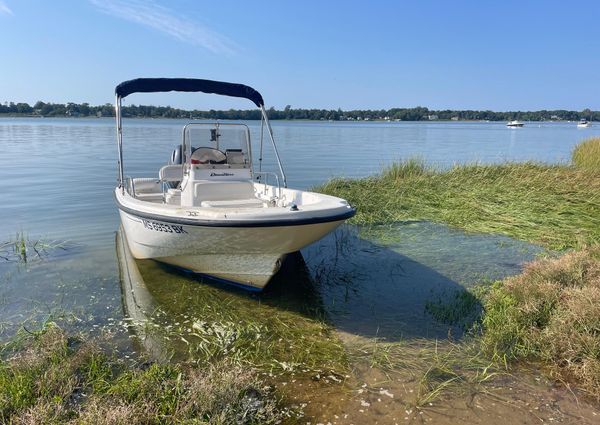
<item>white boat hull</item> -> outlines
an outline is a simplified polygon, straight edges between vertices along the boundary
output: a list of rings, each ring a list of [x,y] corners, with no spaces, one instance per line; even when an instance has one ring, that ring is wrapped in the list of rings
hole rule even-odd
[[[345,219],[321,223],[285,226],[234,227],[193,225],[186,224],[182,225],[157,219],[150,219],[120,210],[121,220],[132,255],[137,259],[152,259],[185,269],[259,290],[263,289],[273,275],[278,271],[284,256],[289,253],[297,251],[315,241],[320,239],[343,223]]]

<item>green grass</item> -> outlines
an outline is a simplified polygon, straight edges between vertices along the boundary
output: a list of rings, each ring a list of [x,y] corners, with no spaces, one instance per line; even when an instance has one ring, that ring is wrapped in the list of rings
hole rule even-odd
[[[67,242],[53,241],[49,241],[41,239],[32,240],[24,231],[16,232],[15,237],[0,243],[0,259],[10,262],[26,263],[34,259],[41,259],[45,257],[51,252],[55,250],[67,250]]]
[[[486,352],[501,361],[533,359],[543,361],[556,376],[568,379],[575,379],[590,393],[600,399],[600,245],[571,252],[559,258],[537,260],[529,264],[521,274],[494,285],[484,300],[485,313],[482,320],[482,346]]]
[[[22,231],[16,233],[15,238],[8,241],[2,242],[0,244],[0,259],[3,259],[7,261],[12,261],[26,263],[28,259],[27,252],[27,248],[29,244],[29,238]]]
[[[597,138],[591,138],[577,145],[572,154],[572,161],[577,168],[588,169],[594,171],[600,171],[600,138],[596,137]]]
[[[448,170],[438,170],[425,166],[420,161],[411,160],[389,166],[378,176],[354,180],[334,179],[315,190],[344,198],[357,207],[358,211],[352,222],[358,224],[386,223],[410,220],[426,220],[444,223],[473,232],[497,233],[540,244],[553,249],[573,248],[587,244],[600,242],[600,170],[590,170],[562,165],[546,165],[534,163],[508,163],[497,165],[468,165],[456,166]]]
[[[466,331],[470,331],[469,327],[473,324],[477,322],[482,312],[481,297],[485,290],[483,286],[474,288],[455,290],[452,295],[445,294],[427,302],[425,306],[425,311],[431,315],[436,321],[450,325],[461,325]]]
[[[69,340],[57,326],[50,323],[44,329],[21,340],[18,347],[5,347],[4,360],[0,361],[0,423],[88,423],[98,424],[121,423],[144,423],[163,424],[176,423],[251,424],[276,423],[289,415],[289,411],[280,408],[271,390],[260,381],[252,369],[223,361],[214,363],[201,369],[190,364],[149,364],[133,367],[107,353],[94,343]]]

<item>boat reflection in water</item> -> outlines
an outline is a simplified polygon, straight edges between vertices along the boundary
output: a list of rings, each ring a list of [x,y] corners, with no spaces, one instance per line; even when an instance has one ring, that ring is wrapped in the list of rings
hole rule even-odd
[[[146,325],[149,315],[156,310],[158,305],[147,288],[136,261],[132,256],[126,243],[125,236],[120,228],[116,235],[116,246],[121,287],[122,300],[124,311],[124,315],[136,333],[140,342],[143,346],[145,353],[153,359],[163,361],[167,359],[167,351],[155,332],[149,332],[149,328]]]

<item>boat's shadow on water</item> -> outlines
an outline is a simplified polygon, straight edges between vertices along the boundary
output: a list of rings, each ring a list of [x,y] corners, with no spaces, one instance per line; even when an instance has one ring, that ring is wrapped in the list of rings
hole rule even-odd
[[[455,338],[460,338],[476,317],[476,313],[481,307],[474,298],[465,297],[464,280],[460,282],[449,277],[448,267],[466,275],[479,265],[482,270],[492,269],[493,264],[484,264],[482,248],[488,250],[487,256],[502,268],[501,274],[517,273],[520,262],[531,257],[531,253],[523,253],[515,249],[506,259],[494,251],[506,251],[505,240],[490,240],[453,231],[440,238],[440,229],[430,227],[420,231],[437,235],[432,240],[423,244],[421,235],[403,246],[421,245],[420,249],[438,260],[435,269],[417,260],[420,256],[375,235],[350,226],[343,227],[299,253],[289,255],[280,271],[262,293],[255,294],[203,277],[183,272],[154,261],[123,260],[127,255],[120,253],[121,279],[126,313],[141,320],[143,315],[163,310],[164,323],[168,323],[170,314],[178,321],[187,316],[219,313],[205,320],[218,321],[223,314],[240,320],[251,319],[258,306],[270,309],[266,312],[276,320],[278,314],[293,313],[306,318],[326,321],[342,332],[352,335],[396,341],[409,338],[446,338],[449,333]],[[413,227],[400,225],[390,230],[384,228],[380,235],[406,239]],[[465,246],[453,246],[456,242]],[[360,236],[366,233],[369,239]],[[445,244],[445,250],[439,247]]]
[[[390,248],[360,237],[356,228],[344,227],[304,250],[300,259],[295,261],[296,265],[295,272],[302,278],[296,283],[293,269],[283,270],[273,283],[273,290],[284,297],[288,281],[298,286],[310,288],[314,294],[312,298],[322,314],[337,329],[348,334],[370,338],[377,338],[393,341],[409,338],[446,338],[450,332],[457,339],[470,325],[480,307],[475,300],[463,317],[458,317],[452,322],[434,317],[429,311],[454,308],[453,301],[457,295],[466,292],[463,286],[430,267]],[[304,302],[299,298],[298,303]]]

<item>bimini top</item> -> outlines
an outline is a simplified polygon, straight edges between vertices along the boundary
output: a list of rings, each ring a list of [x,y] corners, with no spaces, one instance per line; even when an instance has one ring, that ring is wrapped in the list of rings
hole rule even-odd
[[[166,92],[170,91],[191,92],[200,92],[245,98],[249,99],[259,108],[265,104],[260,93],[251,87],[241,84],[216,81],[202,79],[180,78],[139,78],[120,83],[115,89],[115,92],[118,97],[123,98],[133,93],[140,92]]]

